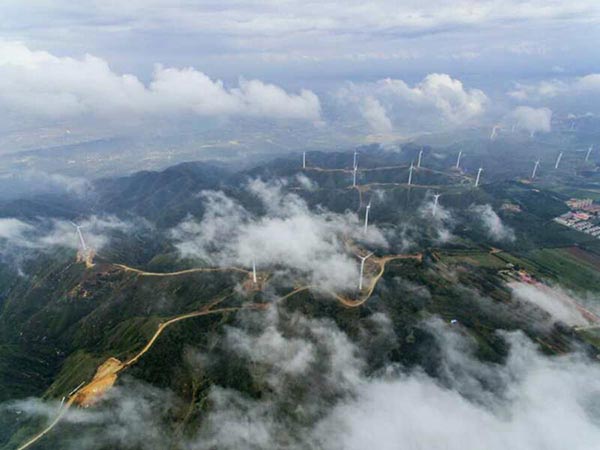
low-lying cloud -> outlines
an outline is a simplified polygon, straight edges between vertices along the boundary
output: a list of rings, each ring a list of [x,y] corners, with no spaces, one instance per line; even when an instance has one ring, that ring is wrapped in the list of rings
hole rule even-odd
[[[472,205],[470,208],[471,212],[475,215],[475,217],[481,224],[488,237],[494,241],[503,242],[501,241],[510,242],[515,240],[514,230],[503,223],[501,219],[489,204],[484,205]]]
[[[538,285],[522,283],[512,283],[510,286],[515,296],[519,299],[532,303],[546,312],[551,316],[554,321],[559,321],[571,326],[582,326],[589,325],[591,313],[589,312],[565,291],[557,287],[551,288],[545,285]]]
[[[544,132],[546,133],[551,131],[551,126],[552,112],[549,108],[543,107],[539,108],[535,108],[527,106],[518,106],[509,114],[509,119],[517,129],[525,130],[533,136],[537,132]]]
[[[0,257],[21,256],[26,256],[27,252],[36,251],[45,251],[59,247],[75,249],[81,249],[81,244],[75,226],[69,221],[55,219],[33,223],[28,223],[15,218],[0,218]],[[87,247],[97,251],[103,248],[110,240],[110,233],[114,231],[127,231],[132,226],[114,216],[98,216],[94,215],[77,222],[81,229]]]
[[[417,450],[422,448],[451,450],[506,449],[593,449],[600,438],[600,366],[579,353],[550,357],[541,354],[534,343],[521,332],[499,332],[508,347],[508,356],[503,363],[482,362],[476,355],[476,342],[458,325],[450,325],[438,319],[431,319],[419,326],[433,338],[438,350],[438,375],[435,379],[416,368],[411,369],[388,363],[385,369],[374,374],[367,374],[366,355],[374,350],[369,343],[385,346],[397,339],[388,319],[379,312],[362,319],[358,325],[365,339],[354,342],[329,319],[316,319],[284,311],[275,306],[264,313],[249,313],[241,318],[236,327],[226,327],[219,345],[190,359],[192,365],[201,360],[204,370],[221,361],[235,360],[247,367],[250,384],[262,392],[261,396],[250,396],[232,387],[216,384],[210,387],[199,424],[185,437],[165,424],[166,415],[175,408],[189,409],[171,393],[127,380],[92,410],[72,410],[65,417],[61,435],[56,435],[74,448],[87,450],[132,444],[147,450],[160,449],[177,441],[185,448],[196,450],[219,448],[227,450],[288,448],[299,449],[347,450],[368,448]],[[1,409],[52,417],[56,407],[29,400],[10,404]]]
[[[435,198],[435,194],[428,194],[422,206],[420,207],[419,214],[423,221],[433,229],[436,235],[435,238],[438,243],[445,243],[451,241],[453,237],[451,230],[455,222],[450,211],[447,209],[440,203],[441,195],[438,198],[437,204]]]
[[[263,217],[253,214],[238,202],[219,191],[205,191],[200,194],[206,210],[200,222],[188,218],[170,232],[182,256],[202,259],[215,265],[242,265],[249,268],[254,260],[258,267],[278,266],[300,272],[309,278],[310,284],[325,289],[345,289],[356,284],[358,261],[346,246],[345,238],[359,240],[373,246],[385,247],[387,243],[381,231],[375,226],[370,226],[367,233],[363,232],[362,223],[354,213],[337,214],[322,208],[311,210],[303,199],[296,194],[284,192],[286,181],[267,183],[260,180],[253,180],[248,183],[248,191],[259,200],[266,213]]]

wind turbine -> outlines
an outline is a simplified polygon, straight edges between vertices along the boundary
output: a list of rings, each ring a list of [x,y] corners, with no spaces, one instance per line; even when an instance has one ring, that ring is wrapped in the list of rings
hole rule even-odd
[[[358,288],[360,292],[362,290],[363,282],[363,278],[365,261],[371,256],[374,254],[372,252],[367,255],[363,257],[358,256],[361,261],[360,268],[359,284]]]
[[[76,229],[83,252],[87,252],[87,246],[84,239],[83,235],[81,231],[81,226],[73,222],[70,222]]]
[[[368,223],[369,214],[371,206],[371,202],[370,201],[366,207],[364,225],[364,231],[365,235],[367,233]]]
[[[303,169],[307,168],[306,167],[306,152],[303,152],[302,165]]]
[[[555,169],[558,169],[563,155],[563,152],[560,152],[556,160],[555,165]]]
[[[481,174],[483,170],[484,169],[480,167],[478,170],[475,183],[475,187],[477,187],[479,186],[480,178]]]
[[[435,217],[436,215],[438,204],[439,196],[440,198],[441,194],[434,194],[434,201],[432,213],[432,216]]]
[[[412,183],[412,177],[414,165],[413,167],[413,162],[412,161],[409,170],[408,185],[409,187]]]
[[[254,259],[253,258],[252,265],[252,271],[253,283],[255,284],[257,283],[257,279],[256,264]]]
[[[418,156],[417,167],[418,168],[422,167],[421,166],[422,157],[423,153],[423,152],[422,148],[419,152]]]
[[[460,167],[460,163],[462,155],[462,151],[459,151],[456,163],[456,169],[459,169]]]
[[[357,151],[354,151],[353,162],[353,168],[357,168],[357,162],[358,162],[357,158],[358,154]]]
[[[587,153],[586,154],[585,160],[586,162],[588,161],[592,151],[593,151],[593,143],[588,149]]]
[[[532,181],[535,178],[540,162],[539,158],[535,163],[534,166],[531,176]]]
[[[490,141],[494,140],[497,135],[497,131],[499,128],[498,124],[497,126],[496,124],[494,127],[493,125],[492,131],[489,138],[490,140]]]
[[[357,166],[355,166],[353,170],[353,187],[356,187],[357,173]]]

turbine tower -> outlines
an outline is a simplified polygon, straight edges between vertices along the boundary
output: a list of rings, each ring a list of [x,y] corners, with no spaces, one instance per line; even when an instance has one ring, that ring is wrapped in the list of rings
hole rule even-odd
[[[256,264],[254,259],[253,258],[252,265],[252,271],[253,283],[255,284],[257,283],[257,279]]]
[[[358,158],[357,160],[358,155],[357,151],[354,151],[353,162],[353,168],[357,169]]]
[[[356,187],[357,173],[357,167],[355,166],[353,170],[353,187]]]
[[[82,250],[84,253],[87,252],[87,246],[84,239],[83,235],[81,231],[81,226],[73,222],[70,223],[76,228],[76,229],[80,243]]]
[[[479,186],[480,178],[481,174],[483,170],[484,169],[480,167],[478,170],[475,183],[475,187],[477,187]]]
[[[455,169],[459,169],[460,167],[460,163],[462,155],[462,151],[459,151],[455,167],[457,168]]]
[[[540,162],[539,158],[535,163],[534,166],[531,176],[532,181],[536,176],[537,170],[539,166]]]
[[[409,187],[412,183],[412,181],[413,167],[414,167],[412,161],[409,170],[408,185]]]
[[[370,201],[366,207],[365,217],[364,224],[364,231],[365,235],[367,233],[368,223],[369,214],[371,206],[371,205]]]
[[[560,152],[556,160],[555,165],[555,169],[558,169],[563,155],[563,152]]]
[[[422,148],[419,152],[418,156],[417,167],[418,168],[422,167],[421,166],[422,157],[423,153],[423,152]]]
[[[592,151],[593,151],[593,143],[588,149],[587,153],[586,154],[585,160],[586,162],[588,161]]]
[[[303,152],[302,165],[303,169],[307,168],[306,167],[306,152]]]
[[[495,139],[495,138],[497,135],[497,131],[499,127],[500,126],[496,125],[494,127],[493,125],[492,131],[490,135],[490,141]]]
[[[359,283],[358,287],[359,291],[361,291],[363,286],[363,278],[365,261],[371,256],[374,254],[372,252],[367,255],[363,257],[358,256],[361,261],[360,268]]]
[[[440,198],[441,194],[434,194],[434,201],[432,213],[432,216],[435,217],[436,215],[438,204],[439,196]]]

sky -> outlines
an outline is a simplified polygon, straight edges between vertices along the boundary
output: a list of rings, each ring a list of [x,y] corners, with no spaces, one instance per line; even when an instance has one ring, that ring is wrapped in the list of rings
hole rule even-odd
[[[596,43],[600,41],[600,4],[593,0],[558,1],[554,0],[403,1],[198,1],[134,0],[126,2],[106,1],[5,1],[0,6],[0,116],[0,153],[47,145],[57,136],[49,129],[79,136],[131,134],[167,123],[203,123],[241,117],[250,121],[256,129],[265,130],[265,123],[315,127],[319,132],[351,129],[354,135],[373,135],[382,139],[467,126],[517,122],[528,132],[549,132],[550,112],[563,116],[596,113],[600,91],[600,55]],[[178,125],[169,125],[175,133]]]

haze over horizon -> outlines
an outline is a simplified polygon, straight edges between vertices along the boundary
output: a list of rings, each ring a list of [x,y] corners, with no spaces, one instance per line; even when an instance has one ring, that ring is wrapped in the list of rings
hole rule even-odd
[[[223,2],[154,0],[125,2],[81,2],[76,5],[63,1],[4,2],[0,10],[0,112],[2,116],[0,154],[102,138],[189,134],[195,132],[220,134],[225,142],[239,140],[255,149],[267,144],[269,137],[283,127],[295,129],[302,135],[316,133],[329,145],[343,137],[349,144],[410,138],[422,134],[516,121],[529,132],[549,132],[552,117],[562,119],[600,113],[600,63],[595,43],[600,39],[600,5],[594,1],[437,1],[313,2]],[[171,140],[171,151],[177,152],[182,143]],[[243,122],[243,129],[229,126]],[[195,146],[203,139],[192,139]]]

